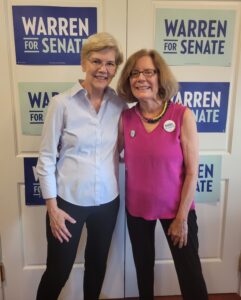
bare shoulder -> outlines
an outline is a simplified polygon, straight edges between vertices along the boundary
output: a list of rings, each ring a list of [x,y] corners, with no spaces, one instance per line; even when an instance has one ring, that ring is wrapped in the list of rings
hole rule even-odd
[[[182,126],[186,126],[191,127],[189,126],[194,126],[195,129],[196,127],[196,123],[195,116],[191,109],[187,108],[186,108],[184,112]]]

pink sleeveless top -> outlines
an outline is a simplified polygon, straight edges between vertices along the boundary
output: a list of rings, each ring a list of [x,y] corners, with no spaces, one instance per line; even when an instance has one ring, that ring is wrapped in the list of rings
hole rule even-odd
[[[180,139],[181,126],[184,112],[186,108],[184,106],[170,102],[166,112],[158,125],[153,131],[148,133],[145,129],[140,118],[137,114],[134,107],[122,113],[124,133],[125,153],[126,191],[126,206],[128,211],[131,215],[149,220],[175,218],[178,208],[180,202],[181,192],[185,175],[183,156]],[[191,207],[194,208],[194,201]]]

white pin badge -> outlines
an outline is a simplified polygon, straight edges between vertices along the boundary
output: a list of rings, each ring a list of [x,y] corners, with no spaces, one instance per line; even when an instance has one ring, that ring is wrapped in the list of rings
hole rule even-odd
[[[130,132],[130,136],[133,138],[134,138],[136,134],[135,130],[131,130]]]
[[[176,126],[174,121],[172,120],[169,120],[165,121],[165,122],[163,126],[165,131],[168,132],[172,132],[174,131]]]

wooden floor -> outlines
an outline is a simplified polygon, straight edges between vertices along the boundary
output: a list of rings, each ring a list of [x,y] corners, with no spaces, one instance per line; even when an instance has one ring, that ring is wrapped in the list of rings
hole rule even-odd
[[[214,295],[209,295],[209,300],[241,300],[241,297],[239,295],[235,294],[216,294]],[[155,297],[155,300],[182,300],[182,297],[180,296],[158,296],[160,297]],[[133,300],[138,300],[138,298],[126,298],[124,299]],[[117,300],[123,300],[121,299],[114,299]]]

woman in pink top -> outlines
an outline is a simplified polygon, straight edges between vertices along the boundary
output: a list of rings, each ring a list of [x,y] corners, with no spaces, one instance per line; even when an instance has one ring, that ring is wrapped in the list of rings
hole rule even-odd
[[[173,258],[182,294],[185,300],[208,300],[206,285],[203,277],[198,250],[198,230],[194,202],[194,197],[197,179],[198,161],[198,137],[194,115],[187,107],[169,101],[178,92],[178,84],[167,65],[160,55],[154,50],[147,51],[143,49],[130,56],[125,65],[118,83],[118,93],[128,102],[138,102],[131,109],[123,112],[120,124],[120,150],[124,145],[125,153],[126,177],[126,201],[127,221],[136,269],[140,299],[153,299],[154,271],[155,250],[154,243],[156,221],[160,220],[168,242]]]

